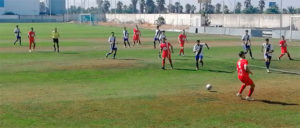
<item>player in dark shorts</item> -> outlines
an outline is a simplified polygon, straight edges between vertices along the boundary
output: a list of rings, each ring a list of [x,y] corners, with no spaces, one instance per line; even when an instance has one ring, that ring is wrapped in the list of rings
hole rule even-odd
[[[15,43],[14,41],[14,46],[19,40],[19,44],[21,47],[21,41],[22,43],[21,38],[21,32],[17,24],[16,27],[14,31],[16,38]]]

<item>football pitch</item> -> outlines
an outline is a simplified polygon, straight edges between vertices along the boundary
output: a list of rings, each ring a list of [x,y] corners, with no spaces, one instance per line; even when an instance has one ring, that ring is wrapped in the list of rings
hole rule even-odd
[[[92,127],[103,128],[199,128],[222,127],[247,127],[251,128],[258,127],[300,127],[300,41],[289,42],[289,50],[295,60],[290,62],[286,56],[280,61],[276,60],[280,53],[280,49],[278,45],[279,40],[271,39],[275,51],[271,65],[272,73],[267,73],[264,67],[263,53],[260,51],[264,38],[253,38],[253,49],[254,60],[249,59],[250,67],[254,73],[251,77],[257,86],[253,95],[255,101],[242,100],[235,96],[242,83],[237,79],[236,63],[239,58],[238,53],[242,50],[240,37],[213,35],[204,35],[188,34],[189,43],[185,46],[185,56],[179,56],[179,45],[177,41],[178,32],[166,32],[166,36],[176,49],[172,57],[175,69],[170,70],[170,64],[166,63],[167,70],[161,70],[161,60],[158,56],[158,49],[153,49],[154,30],[142,29],[142,45],[131,48],[124,48],[122,40],[122,28],[111,26],[96,26],[60,23],[29,23],[19,24],[22,34],[23,46],[13,45],[15,38],[13,31],[16,24],[12,23],[0,23],[0,127],[7,128],[88,128]],[[211,50],[204,49],[204,67],[196,71],[194,55],[191,51],[196,39],[200,39],[211,47]],[[119,41],[117,59],[105,59],[105,55],[109,50],[108,37],[113,30]],[[58,28],[61,36],[60,43],[60,53],[53,53],[51,34],[54,27]],[[37,46],[36,51],[29,53],[27,34],[31,26],[35,28]],[[205,89],[205,84],[210,84],[214,87],[210,92]],[[248,92],[249,87],[243,93],[244,98]],[[129,26],[130,37],[132,37],[132,28]]]

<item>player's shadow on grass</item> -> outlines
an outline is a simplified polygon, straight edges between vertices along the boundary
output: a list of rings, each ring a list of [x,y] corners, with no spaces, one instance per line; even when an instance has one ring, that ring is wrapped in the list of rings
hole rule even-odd
[[[79,54],[81,53],[75,52],[63,52],[63,54]]]
[[[199,70],[212,72],[219,73],[234,73],[234,71],[229,71],[219,70],[205,69],[201,69]]]
[[[278,105],[289,106],[293,106],[298,105],[300,104],[291,103],[287,103],[278,101],[264,100],[256,99],[258,100],[254,100],[256,101],[268,104]]]

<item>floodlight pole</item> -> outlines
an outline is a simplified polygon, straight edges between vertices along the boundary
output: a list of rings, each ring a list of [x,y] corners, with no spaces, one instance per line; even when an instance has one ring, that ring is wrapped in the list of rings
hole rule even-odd
[[[52,7],[51,0],[49,0],[49,4],[50,12],[50,16],[52,16],[52,8],[51,5]]]
[[[282,17],[283,9],[282,4],[282,0],[281,0],[280,7],[281,8],[280,11],[281,9],[280,16],[280,36],[282,36]]]

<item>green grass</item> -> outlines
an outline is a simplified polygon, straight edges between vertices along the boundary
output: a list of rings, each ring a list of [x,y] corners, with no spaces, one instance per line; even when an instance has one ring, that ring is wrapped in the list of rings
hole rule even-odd
[[[35,23],[33,24],[19,24],[23,33],[23,46],[13,46],[14,35],[12,31],[16,24],[0,24],[0,127],[7,128],[41,127],[46,128],[56,128],[60,127],[73,128],[97,127],[110,128],[188,128],[213,127],[299,127],[300,110],[299,103],[299,75],[285,74],[280,72],[266,73],[264,69],[251,67],[254,73],[253,79],[257,86],[253,96],[259,101],[247,102],[234,96],[241,84],[237,78],[235,70],[236,63],[238,59],[237,54],[241,49],[239,37],[189,34],[189,41],[200,39],[212,46],[210,50],[205,49],[205,66],[199,71],[195,71],[194,60],[191,43],[186,46],[186,56],[178,57],[178,45],[175,41],[179,33],[167,33],[168,38],[175,47],[175,53],[172,57],[176,69],[164,71],[160,69],[161,61],[157,56],[158,50],[152,50],[152,44],[153,30],[142,29],[143,37],[143,45],[137,47],[124,49],[122,43],[118,44],[119,49],[117,60],[107,59],[104,56],[108,49],[107,39],[111,31],[115,31],[120,40],[122,29],[117,27],[80,25],[76,24],[44,23]],[[296,72],[300,73],[300,48],[297,42],[293,42],[289,49],[296,61],[289,61],[285,58],[281,61],[274,61],[279,54],[278,40],[273,39],[272,42],[275,46],[274,60],[271,65],[273,68]],[[27,53],[28,42],[25,34],[32,25],[35,29],[37,34],[37,51],[33,53]],[[61,36],[61,53],[52,53],[51,30],[57,26]],[[253,49],[255,60],[249,60],[251,65],[264,66],[260,50],[261,38],[255,38]],[[209,92],[205,90],[205,85],[211,83],[216,92]],[[229,47],[226,43],[232,43]]]

